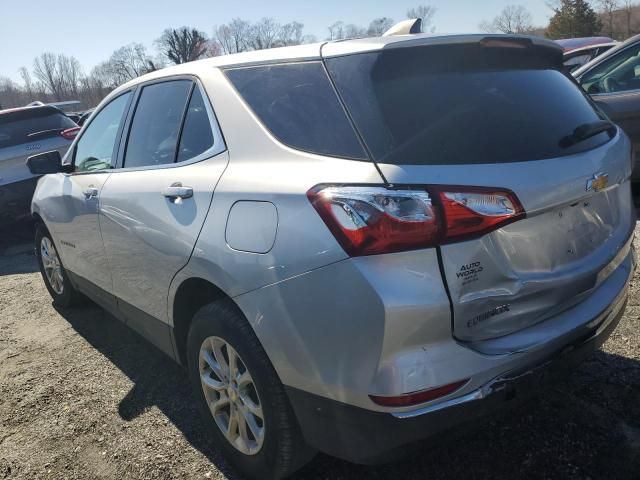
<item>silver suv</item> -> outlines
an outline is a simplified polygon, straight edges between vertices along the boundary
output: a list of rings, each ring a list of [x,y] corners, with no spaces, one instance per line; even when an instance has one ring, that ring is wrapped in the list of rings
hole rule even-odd
[[[56,150],[63,156],[80,128],[61,111],[52,106],[34,106],[11,109],[0,110],[0,228],[21,220],[30,218],[30,204],[37,181],[37,177],[30,173],[26,164],[27,158],[39,152]]]
[[[515,36],[429,36],[416,34],[308,45],[225,56],[177,66],[141,77],[117,89],[102,102],[62,162],[56,154],[41,154],[28,161],[35,172],[51,173],[40,180],[31,206],[38,223],[36,247],[44,280],[55,302],[68,307],[84,293],[187,368],[213,440],[234,466],[252,478],[280,478],[300,467],[318,450],[359,463],[379,462],[404,451],[412,443],[545,390],[546,381],[598,348],[616,326],[624,309],[635,262],[631,242],[636,219],[630,194],[631,146],[626,136],[606,119],[562,69],[562,49],[547,40]]]

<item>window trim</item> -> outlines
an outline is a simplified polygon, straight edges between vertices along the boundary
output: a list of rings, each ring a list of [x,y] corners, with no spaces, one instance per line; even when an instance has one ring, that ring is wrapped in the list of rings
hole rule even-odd
[[[136,93],[136,86],[122,92],[113,98],[98,110],[92,114],[88,122],[82,128],[80,133],[73,143],[73,147],[70,151],[70,157],[71,161],[68,164],[72,170],[67,175],[84,175],[110,172],[115,168],[120,147],[121,139],[123,131],[131,110],[132,101]],[[127,94],[131,94],[123,112],[123,116],[124,120],[120,125],[117,132],[112,154],[111,168],[89,171],[76,172],[75,169],[77,146],[82,139],[86,131],[91,125],[96,117],[106,108],[119,98]]]
[[[182,132],[191,97],[195,88],[200,90],[207,113],[214,141],[212,147],[196,156],[177,163],[177,152],[173,163],[158,165],[150,165],[134,167],[123,167],[126,149],[136,108],[130,108],[130,112],[125,121],[117,156],[116,165],[111,173],[124,172],[154,170],[170,168],[175,168],[200,162],[216,156],[226,151],[227,147],[209,96],[198,75],[182,74],[162,77],[137,84],[133,101],[137,107],[140,95],[146,86],[180,80],[190,80],[193,84],[189,94],[181,122],[179,135],[177,141],[177,148],[179,148]]]
[[[618,92],[606,92],[590,94],[583,88],[583,78],[600,66],[610,60],[623,54],[629,50],[640,47],[640,42],[634,42],[610,55],[604,55],[608,52],[610,52],[617,47],[610,48],[603,53],[604,58],[600,58],[601,59],[578,77],[574,77],[580,86],[587,95],[594,97],[610,96],[634,92],[640,92],[640,89],[629,90]],[[596,58],[600,57],[599,54]],[[638,54],[640,56],[640,50]]]

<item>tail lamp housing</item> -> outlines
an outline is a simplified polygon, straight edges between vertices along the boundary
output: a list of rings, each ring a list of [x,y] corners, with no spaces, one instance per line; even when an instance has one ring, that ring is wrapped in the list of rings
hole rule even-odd
[[[345,251],[351,256],[363,256],[433,247],[442,244],[466,240],[486,234],[524,217],[525,213],[516,195],[508,189],[464,186],[438,186],[395,188],[366,185],[321,185],[310,189],[307,195],[311,203]]]
[[[68,140],[73,140],[77,135],[81,129],[81,127],[73,127],[64,130],[60,132],[60,135],[64,138]]]

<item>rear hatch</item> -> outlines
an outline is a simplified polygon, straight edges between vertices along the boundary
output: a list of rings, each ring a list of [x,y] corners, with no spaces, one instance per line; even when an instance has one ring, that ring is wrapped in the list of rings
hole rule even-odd
[[[0,185],[5,185],[28,179],[32,177],[26,165],[26,159],[30,156],[47,151],[58,150],[63,157],[77,132],[78,126],[58,109],[50,106],[42,106],[0,111]]]
[[[371,155],[389,184],[424,186],[430,191],[444,191],[461,210],[473,210],[476,199],[480,210],[487,207],[483,200],[509,202],[516,211],[512,221],[445,242],[440,247],[443,272],[452,299],[454,336],[463,341],[476,341],[503,336],[544,320],[576,304],[607,277],[607,267],[630,237],[635,220],[630,191],[631,156],[629,140],[617,128],[598,129],[606,120],[572,79],[561,72],[562,51],[551,43],[519,37],[460,37],[448,44],[393,43],[378,51],[325,58],[326,66]]]

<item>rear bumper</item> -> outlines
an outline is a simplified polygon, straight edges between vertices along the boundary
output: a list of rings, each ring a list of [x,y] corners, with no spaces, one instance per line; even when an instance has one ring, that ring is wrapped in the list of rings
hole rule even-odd
[[[31,201],[37,184],[38,178],[35,177],[24,180],[4,185],[0,185],[0,227],[8,225],[17,221],[24,220],[30,217],[30,211]]]
[[[288,387],[287,391],[295,412],[300,422],[306,441],[315,448],[329,454],[355,463],[370,464],[380,463],[398,454],[404,446],[463,425],[514,405],[544,391],[547,386],[580,363],[603,344],[619,323],[626,305],[627,294],[626,289],[607,312],[603,312],[600,323],[579,338],[563,346],[541,361],[505,373],[466,395],[410,412],[394,413],[376,412],[356,407]]]

